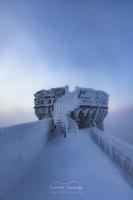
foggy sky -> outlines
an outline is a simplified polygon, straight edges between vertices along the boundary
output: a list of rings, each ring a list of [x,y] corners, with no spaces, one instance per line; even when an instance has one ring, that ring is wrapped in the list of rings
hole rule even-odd
[[[38,90],[45,88],[68,85],[73,89],[76,86],[81,86],[104,90],[110,95],[110,100],[109,104],[110,110],[110,121],[122,121],[115,118],[114,113],[120,113],[123,107],[128,116],[129,108],[133,107],[133,80],[132,76],[133,72],[133,61],[132,57],[133,51],[133,41],[132,37],[133,33],[133,2],[128,0],[116,1],[103,0],[99,1],[61,0],[48,1],[44,0],[25,0],[21,1],[13,0],[1,0],[0,3],[0,89],[0,101],[1,105],[0,112],[0,126],[28,121],[35,120],[33,105],[33,94]],[[125,122],[131,120],[129,116],[125,118]],[[117,126],[121,127],[120,123],[115,123],[115,127]],[[133,132],[132,128],[129,124],[128,128]],[[107,123],[109,127],[114,126]]]

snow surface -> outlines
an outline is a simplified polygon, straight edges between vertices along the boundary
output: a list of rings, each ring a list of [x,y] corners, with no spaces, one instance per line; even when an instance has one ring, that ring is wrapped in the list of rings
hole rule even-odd
[[[17,187],[8,194],[1,200],[45,200],[43,199],[50,200],[90,200],[133,200],[133,190],[129,184],[126,181],[119,170],[114,164],[98,147],[92,140],[90,137],[89,129],[81,129],[77,134],[73,133],[69,134],[67,138],[63,138],[62,134],[58,132],[58,135],[51,139],[49,141],[33,166],[30,172],[17,186]],[[76,185],[80,186],[81,190],[69,190],[65,185]],[[54,188],[54,194],[53,191],[53,187],[50,187],[52,184],[60,187]],[[61,186],[66,187],[62,191]]]

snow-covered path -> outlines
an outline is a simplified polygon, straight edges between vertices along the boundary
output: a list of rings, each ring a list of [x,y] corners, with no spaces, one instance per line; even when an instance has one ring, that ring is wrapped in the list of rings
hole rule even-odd
[[[107,156],[94,144],[89,135],[89,129],[85,129],[83,130],[79,130],[79,134],[70,134],[68,138],[63,138],[62,135],[54,138],[50,140],[38,159],[32,168],[30,172],[25,178],[13,191],[8,194],[4,200],[70,200],[68,199],[77,200],[119,200],[133,200],[133,190],[121,174],[121,173]],[[70,189],[66,189],[56,188],[54,194],[52,188],[50,190],[50,185],[55,181],[61,182],[61,184],[65,183],[76,182],[72,184],[80,185],[81,184],[83,188],[81,192],[76,189],[72,191]]]

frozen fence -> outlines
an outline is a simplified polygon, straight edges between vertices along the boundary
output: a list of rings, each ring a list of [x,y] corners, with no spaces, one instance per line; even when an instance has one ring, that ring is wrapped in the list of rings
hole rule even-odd
[[[72,130],[74,130],[77,134],[78,129],[78,125],[77,124],[73,119],[68,116],[67,117],[67,123],[66,121],[67,125],[67,131]]]
[[[114,137],[99,130],[95,128],[92,128],[91,131],[91,136],[95,143],[98,144],[98,145],[112,160],[118,164],[120,168],[122,168],[132,179],[133,177],[133,147],[131,145],[127,144],[122,141],[121,141]]]
[[[61,118],[62,123],[62,127],[63,126],[66,133],[68,133],[70,130],[74,130],[76,133],[78,129],[78,125],[77,124],[72,118],[67,115],[63,115],[62,120]]]
[[[37,122],[33,122],[24,124],[16,125],[11,127],[3,128],[0,129],[0,196],[2,195],[9,190],[27,173],[30,168],[30,167],[42,150],[47,141],[47,134],[49,131],[51,125],[51,121],[48,119],[46,120],[42,120]]]

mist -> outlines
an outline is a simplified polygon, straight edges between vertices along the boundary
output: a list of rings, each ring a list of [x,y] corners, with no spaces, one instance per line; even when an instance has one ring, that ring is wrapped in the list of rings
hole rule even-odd
[[[11,126],[15,124],[25,123],[33,121],[36,121],[37,119],[34,113],[34,110],[28,109],[30,110],[26,109],[23,109],[19,108],[17,109],[13,109],[9,111],[5,112],[4,110],[4,112],[0,112],[0,128],[3,127]]]
[[[123,140],[128,143],[133,144],[133,106],[128,106],[130,107],[126,107],[120,108],[114,111],[109,111],[108,115],[104,122],[105,126],[105,131],[106,131],[115,136]]]

